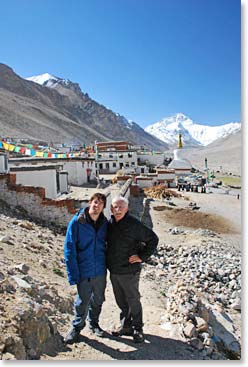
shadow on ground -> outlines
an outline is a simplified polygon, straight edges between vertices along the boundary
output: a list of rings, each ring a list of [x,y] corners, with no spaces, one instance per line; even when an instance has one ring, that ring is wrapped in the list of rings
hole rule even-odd
[[[136,344],[133,342],[131,337],[124,337],[118,338],[114,337],[110,334],[106,333],[106,338],[91,339],[81,334],[78,346],[80,349],[80,344],[85,345],[85,344],[99,352],[109,356],[114,360],[197,360],[202,359],[197,351],[186,343],[176,340],[148,334],[145,335],[145,342],[140,344]],[[46,353],[51,356],[59,355],[60,352],[68,352],[72,351],[72,346],[60,345],[57,351],[54,350],[52,354]],[[121,350],[121,342],[123,345],[123,349],[130,347],[133,349],[131,350]],[[117,348],[113,347],[113,341],[117,341]],[[69,357],[68,359],[74,359]]]

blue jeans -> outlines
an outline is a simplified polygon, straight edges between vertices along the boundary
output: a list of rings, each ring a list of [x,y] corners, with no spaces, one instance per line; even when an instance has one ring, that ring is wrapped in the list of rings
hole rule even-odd
[[[74,318],[72,322],[73,327],[79,330],[83,329],[85,325],[85,321],[88,315],[89,327],[94,327],[98,325],[100,312],[101,312],[103,302],[105,301],[106,275],[93,278],[86,278],[81,281],[77,286],[77,295],[74,304]]]

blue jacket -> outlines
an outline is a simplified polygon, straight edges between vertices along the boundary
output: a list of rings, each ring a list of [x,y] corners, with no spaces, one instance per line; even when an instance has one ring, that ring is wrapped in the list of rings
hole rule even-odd
[[[85,210],[89,210],[84,208],[79,211],[71,220],[68,225],[64,245],[64,254],[68,278],[70,285],[77,284],[84,278],[90,278],[105,275],[106,273],[106,244],[107,224],[107,220],[102,213],[97,221],[100,221],[98,230],[96,230],[92,224],[88,222]]]

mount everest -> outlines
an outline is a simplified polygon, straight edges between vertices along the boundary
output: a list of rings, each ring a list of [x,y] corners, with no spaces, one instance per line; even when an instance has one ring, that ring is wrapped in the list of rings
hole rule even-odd
[[[160,121],[146,127],[145,131],[153,135],[166,143],[171,146],[177,144],[178,140],[178,135],[180,131],[182,135],[183,144],[189,146],[205,146],[220,138],[223,138],[231,134],[235,133],[241,129],[241,123],[237,122],[233,122],[222,125],[216,126],[203,125],[195,123],[188,117],[182,113],[178,113],[178,114],[165,118]]]

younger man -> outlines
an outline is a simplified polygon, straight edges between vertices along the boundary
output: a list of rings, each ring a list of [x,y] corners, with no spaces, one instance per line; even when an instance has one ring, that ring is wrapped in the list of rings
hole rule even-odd
[[[64,343],[71,344],[78,341],[80,332],[85,326],[85,321],[88,314],[89,329],[98,336],[104,336],[104,332],[99,325],[99,317],[103,303],[105,299],[106,277],[106,242],[107,220],[102,212],[106,204],[106,196],[100,193],[96,193],[89,199],[89,207],[81,209],[72,219],[68,224],[64,247],[64,253],[69,283],[77,286],[77,295],[74,304],[74,318],[72,322],[72,328],[64,339]]]

